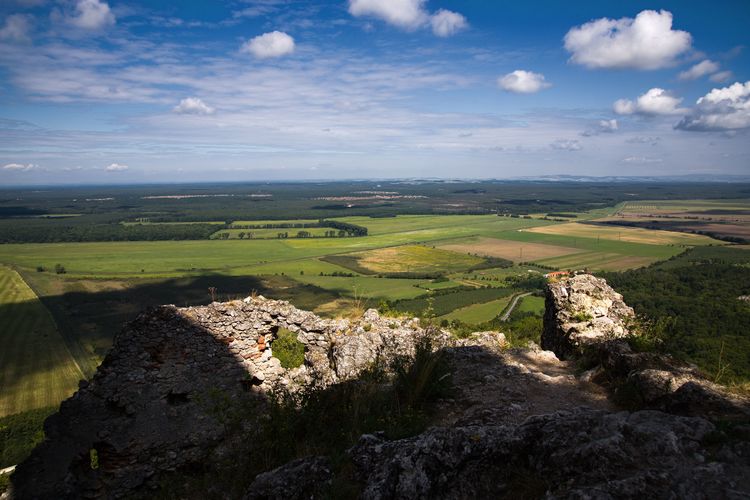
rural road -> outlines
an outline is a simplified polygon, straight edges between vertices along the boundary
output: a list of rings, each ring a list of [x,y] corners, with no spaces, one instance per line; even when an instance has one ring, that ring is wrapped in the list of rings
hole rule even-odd
[[[507,321],[510,315],[513,311],[517,305],[519,300],[527,296],[532,294],[532,292],[529,292],[516,296],[511,303],[508,309],[501,317],[501,321]]]
[[[2,469],[0,469],[0,475],[7,474],[13,472],[16,466],[15,465]]]

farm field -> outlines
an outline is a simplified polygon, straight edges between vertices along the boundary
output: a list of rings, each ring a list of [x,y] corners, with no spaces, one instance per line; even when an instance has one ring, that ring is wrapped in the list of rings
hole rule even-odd
[[[219,300],[246,296],[254,290],[272,298],[291,300],[296,305],[331,317],[344,314],[358,304],[372,308],[386,300],[398,311],[416,314],[430,313],[434,317],[477,324],[494,319],[518,290],[512,280],[541,279],[542,270],[524,265],[506,268],[486,259],[496,258],[519,262],[534,262],[558,268],[627,269],[666,259],[684,250],[677,245],[640,236],[638,242],[583,237],[564,230],[560,235],[548,230],[571,225],[547,220],[491,215],[408,215],[393,217],[344,217],[332,219],[368,227],[368,237],[286,239],[82,242],[78,243],[29,243],[0,245],[0,264],[15,266],[54,316],[61,334],[56,337],[66,355],[88,377],[106,352],[121,323],[147,306],[171,302],[179,306],[208,302],[208,287],[217,288]],[[81,373],[55,377],[62,387],[74,387]],[[11,411],[19,411],[48,404],[25,401]],[[49,393],[48,400],[60,401],[63,388]],[[691,242],[706,242],[710,238],[681,235]],[[64,275],[52,272],[57,263],[65,269]],[[231,233],[280,230],[250,230],[230,229]],[[394,273],[412,273],[407,276],[377,277]],[[59,360],[47,365],[54,366],[71,367]],[[275,222],[242,220],[249,225]],[[659,231],[641,230],[645,234]]]
[[[491,320],[498,316],[513,298],[509,296],[503,298],[483,303],[474,304],[457,309],[450,313],[437,318],[439,321],[445,319],[449,321],[458,320],[468,324],[480,324]]]
[[[54,406],[77,389],[78,382],[83,376],[58,331],[51,315],[16,271],[4,266],[0,266],[0,360],[0,417],[31,409]]]
[[[667,231],[655,231],[646,229],[626,227],[610,227],[599,225],[577,223],[573,222],[541,227],[525,229],[529,232],[583,238],[630,242],[631,243],[655,245],[688,245],[693,246],[714,244],[715,240],[706,236]]]
[[[646,201],[625,203],[614,216],[600,219],[596,222],[613,225],[637,227],[652,230],[679,231],[686,233],[696,233],[713,236],[735,242],[742,241],[750,241],[750,203],[745,200],[673,200],[669,201]]]
[[[493,238],[481,237],[458,243],[450,243],[439,246],[443,249],[474,254],[503,258],[516,262],[531,261],[577,253],[582,250],[576,248],[552,245],[504,240]]]
[[[406,245],[373,250],[360,254],[356,254],[359,265],[375,273],[404,272],[425,273],[442,271],[447,272],[452,272],[466,269],[481,263],[482,259],[461,253],[419,245]]]
[[[527,313],[531,313],[541,315],[543,314],[545,305],[545,298],[532,295],[528,295],[520,299],[520,300],[513,312],[513,315]]]

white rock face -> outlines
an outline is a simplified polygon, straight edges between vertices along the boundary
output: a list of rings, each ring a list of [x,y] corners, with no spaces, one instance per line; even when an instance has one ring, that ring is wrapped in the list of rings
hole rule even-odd
[[[579,352],[588,345],[611,339],[620,338],[630,335],[628,324],[634,317],[634,310],[625,304],[621,295],[609,286],[604,279],[585,274],[580,274],[548,285],[546,293],[546,306],[542,339],[542,348],[554,351],[558,356],[563,357]]]

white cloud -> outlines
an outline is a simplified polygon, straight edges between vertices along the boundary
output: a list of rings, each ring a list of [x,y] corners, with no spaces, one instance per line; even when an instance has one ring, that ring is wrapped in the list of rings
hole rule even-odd
[[[578,151],[584,148],[578,140],[562,139],[558,139],[550,144],[551,149],[566,151]]]
[[[75,13],[65,18],[68,23],[78,28],[90,30],[98,30],[116,23],[116,19],[109,6],[106,2],[102,2],[98,0],[78,0],[75,9]]]
[[[616,20],[605,18],[594,20],[569,30],[564,39],[565,48],[572,54],[570,60],[575,63],[591,68],[630,68],[646,70],[657,69],[673,65],[676,57],[690,49],[691,45],[691,35],[684,31],[672,30],[672,14],[664,9],[659,12],[651,10],[644,10],[637,15],[635,19],[623,18]]]
[[[719,83],[723,83],[728,81],[734,77],[732,71],[727,70],[725,71],[718,72],[708,77],[712,82]]]
[[[652,88],[637,98],[635,102],[625,99],[619,99],[612,105],[615,113],[623,115],[631,114],[635,113],[645,115],[670,115],[683,114],[688,111],[684,108],[678,108],[683,99],[672,96],[667,90],[659,88]]]
[[[38,168],[38,165],[33,164],[29,164],[9,163],[2,167],[4,170],[25,172]]]
[[[743,83],[737,82],[730,86],[712,90],[707,94],[697,100],[696,105],[690,114],[682,119],[675,127],[679,129],[695,131],[729,131],[750,128],[750,81]]]
[[[294,52],[295,44],[294,38],[284,32],[276,31],[272,31],[255,37],[243,44],[240,51],[249,53],[258,58],[271,58],[280,57]]]
[[[516,70],[498,79],[498,85],[504,90],[516,93],[534,93],[551,86],[549,83],[545,82],[545,77],[541,74],[523,70]]]
[[[439,9],[430,19],[433,33],[437,36],[442,37],[448,37],[468,27],[468,23],[465,17],[458,13],[444,9]]]
[[[619,127],[616,119],[611,119],[609,120],[599,120],[596,126],[588,129],[580,134],[587,137],[598,135],[602,133],[613,133],[618,130]]]
[[[31,25],[30,20],[30,16],[21,14],[15,14],[7,17],[3,26],[0,30],[0,40],[5,40],[15,42],[29,42],[30,40],[29,33]]]
[[[717,72],[720,68],[719,64],[707,59],[696,64],[689,69],[678,74],[678,78],[681,80],[694,80],[713,73]]]
[[[125,171],[129,169],[128,165],[124,165],[116,163],[113,163],[109,165],[103,169],[107,172],[116,172]]]
[[[356,17],[369,16],[378,18],[388,23],[401,28],[410,30],[418,28],[428,22],[429,16],[424,8],[425,0],[349,0],[349,13]]]
[[[173,112],[180,114],[185,114],[208,115],[214,113],[215,109],[205,104],[201,99],[193,97],[187,97],[189,98],[182,99],[178,105],[173,108]]]
[[[632,164],[640,164],[659,163],[663,162],[663,159],[659,158],[652,157],[636,156],[631,156],[623,158],[622,162]]]
[[[414,30],[425,27],[430,27],[435,35],[441,37],[449,37],[468,27],[468,22],[462,14],[445,9],[440,9],[432,15],[425,8],[426,0],[349,0],[349,13],[356,17],[374,17],[382,20],[389,24],[405,30]]]

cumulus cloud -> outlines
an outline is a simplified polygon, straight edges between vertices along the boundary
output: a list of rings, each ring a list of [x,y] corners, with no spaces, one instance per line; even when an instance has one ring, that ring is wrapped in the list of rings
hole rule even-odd
[[[552,149],[564,151],[578,151],[584,148],[578,140],[563,139],[559,139],[549,144]]]
[[[29,33],[31,25],[30,20],[30,16],[21,14],[15,14],[7,17],[3,26],[0,30],[0,40],[4,40],[14,42],[29,42],[30,40]]]
[[[432,15],[425,9],[426,0],[349,0],[349,13],[356,17],[372,17],[380,19],[387,23],[402,29],[411,30],[426,27],[430,27],[435,35],[441,37],[451,36],[468,27],[468,22],[462,14],[445,9],[440,9]]]
[[[728,81],[734,77],[732,71],[727,70],[725,71],[721,71],[716,73],[709,77],[712,82],[719,83],[723,83]]]
[[[75,7],[75,11],[72,14],[65,17],[66,22],[78,28],[89,30],[99,30],[116,23],[116,19],[108,4],[99,0],[78,0]]]
[[[634,19],[630,18],[613,19],[601,18],[570,29],[564,38],[564,46],[571,54],[570,61],[591,68],[627,68],[647,70],[653,70],[673,65],[677,56],[681,55],[691,48],[691,35],[684,31],[672,29],[672,14],[664,9],[658,12],[651,10],[643,10]]]
[[[187,97],[189,98],[182,99],[178,105],[173,108],[173,112],[180,114],[208,115],[214,113],[215,109],[205,104],[201,99],[193,97]]]
[[[119,172],[128,170],[130,168],[126,165],[124,165],[116,163],[113,163],[109,165],[103,169],[107,172]]]
[[[279,57],[293,53],[295,49],[295,42],[293,37],[283,32],[277,31],[273,31],[254,37],[243,44],[239,51],[249,53],[258,58],[274,58]]]
[[[654,115],[668,115],[685,114],[687,109],[678,107],[683,99],[672,96],[667,90],[659,88],[652,88],[637,98],[635,102],[627,99],[618,99],[613,105],[613,109],[617,114],[626,115],[631,114]]]
[[[10,163],[3,166],[3,170],[12,171],[24,172],[32,170],[39,167],[34,164],[28,164]]]
[[[368,16],[375,17],[395,26],[405,29],[415,29],[423,25],[430,19],[424,7],[426,0],[349,0],[349,13],[356,17]]]
[[[444,9],[439,9],[430,19],[430,23],[434,34],[440,37],[447,37],[451,36],[467,27],[468,23],[465,17],[458,13]]]
[[[694,80],[713,73],[717,72],[720,68],[719,64],[707,59],[696,64],[689,69],[678,74],[678,78],[681,80]]]
[[[543,74],[522,70],[516,70],[498,79],[498,85],[503,89],[510,92],[519,93],[535,93],[543,89],[552,86],[546,82]]]
[[[685,117],[675,126],[679,129],[694,131],[729,131],[750,128],[750,81],[743,83],[738,82],[726,87],[712,90],[704,96],[698,99],[695,106],[689,115]]]
[[[589,128],[580,134],[587,137],[594,136],[604,133],[613,133],[618,130],[618,123],[616,119],[611,119],[609,120],[599,120],[595,127]]]

